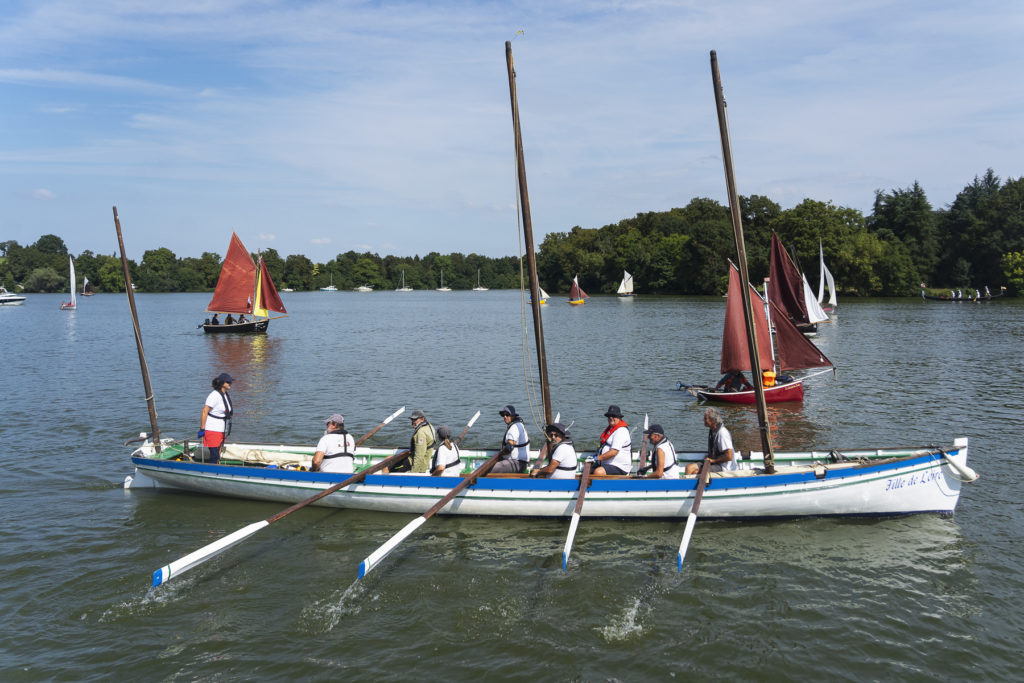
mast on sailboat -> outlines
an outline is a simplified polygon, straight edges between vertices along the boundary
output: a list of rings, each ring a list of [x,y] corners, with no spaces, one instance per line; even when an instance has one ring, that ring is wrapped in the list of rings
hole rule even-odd
[[[540,289],[534,248],[531,216],[521,133],[511,41],[506,41],[505,45],[513,123],[518,186],[518,191],[523,219],[524,240],[528,267],[531,307],[534,325],[535,343],[538,360],[538,371],[543,405],[545,426],[553,422],[543,331],[543,326],[540,305]]]

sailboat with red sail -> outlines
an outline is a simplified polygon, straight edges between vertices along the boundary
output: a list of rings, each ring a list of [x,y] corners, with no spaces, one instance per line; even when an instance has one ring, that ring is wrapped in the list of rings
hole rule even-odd
[[[751,285],[751,298],[755,303],[753,310],[757,331],[759,367],[772,369],[764,375],[764,391],[766,403],[803,401],[803,380],[832,369],[833,363],[790,322],[787,316],[772,302],[766,302]],[[737,268],[730,260],[729,287],[722,343],[721,371],[726,377],[735,372],[751,372],[750,357],[744,319],[740,280]],[[728,391],[725,387],[689,386],[685,389],[700,399],[732,403],[751,404],[755,402],[755,390]],[[826,367],[826,369],[798,379],[779,375],[783,371]],[[774,343],[770,330],[775,332]]]
[[[768,300],[784,312],[790,321],[804,334],[812,335],[817,332],[817,323],[830,320],[828,316],[817,302],[806,280],[782,244],[777,234],[773,231],[771,241],[769,273],[769,280],[766,284]]]
[[[578,282],[578,274],[573,280],[569,295],[569,303],[573,305],[581,305],[585,303],[585,299],[589,296],[583,291]]]
[[[224,260],[214,294],[207,308],[207,312],[213,313],[216,323],[209,319],[201,325],[205,333],[265,333],[269,325],[271,311],[286,315],[286,310],[261,255],[254,261],[234,231]],[[228,315],[223,321],[216,318],[221,314]],[[235,320],[231,315],[239,315]]]

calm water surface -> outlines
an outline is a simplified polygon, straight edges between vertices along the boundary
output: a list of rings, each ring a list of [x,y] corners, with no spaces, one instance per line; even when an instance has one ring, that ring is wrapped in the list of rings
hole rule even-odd
[[[279,505],[177,493],[122,490],[129,450],[120,443],[149,427],[126,298],[117,294],[81,299],[78,312],[59,312],[60,295],[31,295],[24,306],[0,309],[3,405],[0,438],[1,567],[0,680],[87,680],[127,675],[147,680],[214,679],[422,679],[643,680],[657,678],[924,680],[1017,679],[1024,626],[1021,471],[1018,466],[1024,397],[1024,302],[1005,300],[982,305],[900,300],[843,301],[835,324],[825,325],[816,342],[841,370],[811,381],[804,404],[770,407],[778,448],[949,445],[956,436],[971,437],[971,464],[982,478],[965,488],[954,518],[927,515],[875,520],[810,519],[780,524],[699,522],[682,573],[674,571],[682,524],[583,520],[568,573],[559,570],[567,523],[549,520],[433,519],[362,583],[355,582],[358,563],[408,521],[404,515],[306,508],[165,587],[149,588],[153,570],[235,529],[279,511]],[[477,409],[483,413],[465,443],[492,447],[504,431],[497,411],[507,402],[530,414],[533,348],[523,349],[518,292],[284,294],[290,318],[274,321],[265,337],[204,336],[196,327],[210,295],[138,295],[141,326],[163,433],[176,438],[194,435],[211,377],[224,370],[236,376],[234,438],[252,441],[315,444],[327,415],[341,411],[353,432],[361,435],[402,405],[424,409],[433,422],[460,429]],[[679,447],[700,448],[705,440],[700,407],[675,384],[717,380],[723,298],[646,298],[632,300],[594,298],[577,308],[557,298],[544,311],[553,401],[582,448],[595,445],[608,403],[620,404],[630,424],[659,421]],[[741,449],[757,445],[755,411],[740,407],[722,409]],[[405,416],[373,437],[382,446],[408,441]]]

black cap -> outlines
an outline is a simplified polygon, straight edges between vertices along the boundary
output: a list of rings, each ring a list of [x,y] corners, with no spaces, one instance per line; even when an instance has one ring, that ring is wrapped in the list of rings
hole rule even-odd
[[[622,417],[622,413],[618,405],[610,405],[608,409],[604,415],[606,417]]]
[[[222,382],[233,383],[235,380],[227,373],[222,373],[215,377],[216,381]]]
[[[514,417],[518,414],[514,406],[510,404],[508,404],[499,411],[499,415],[503,415],[507,414]]]
[[[656,423],[652,423],[647,430],[643,432],[648,435],[655,434],[666,435],[661,425]]]

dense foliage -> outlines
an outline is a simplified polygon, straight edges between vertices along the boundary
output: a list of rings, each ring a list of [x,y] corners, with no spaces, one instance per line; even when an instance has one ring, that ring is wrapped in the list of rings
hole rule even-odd
[[[1009,287],[1010,293],[1024,292],[1024,178],[1002,182],[990,170],[967,185],[946,209],[933,209],[920,185],[877,192],[870,217],[857,210],[809,199],[787,210],[762,195],[739,198],[751,278],[755,283],[767,275],[770,232],[777,232],[813,285],[817,284],[819,242],[842,295],[899,296],[917,293],[922,282],[937,290]],[[641,214],[601,228],[573,227],[570,231],[547,234],[540,246],[537,263],[542,287],[551,292],[566,292],[575,274],[588,293],[614,293],[624,269],[632,273],[638,293],[714,294],[724,292],[727,281],[726,259],[734,257],[733,232],[728,208],[711,199],[695,198],[685,207]],[[273,248],[262,253],[278,289],[313,290],[331,283],[343,290],[366,284],[380,290],[400,287],[404,271],[406,284],[416,289],[436,289],[441,279],[453,289],[471,289],[478,281],[489,288],[519,288],[520,269],[517,257],[492,258],[458,253],[405,257],[348,251],[323,264],[301,255],[280,256]],[[0,283],[13,290],[16,282],[30,292],[66,291],[68,250],[62,238],[55,235],[44,235],[27,248],[13,241],[0,242]],[[221,255],[207,252],[200,257],[181,258],[165,248],[146,251],[140,264],[129,263],[133,282],[144,292],[212,291],[219,274]],[[120,258],[84,252],[74,258],[79,276],[86,275],[97,291],[124,291]]]

